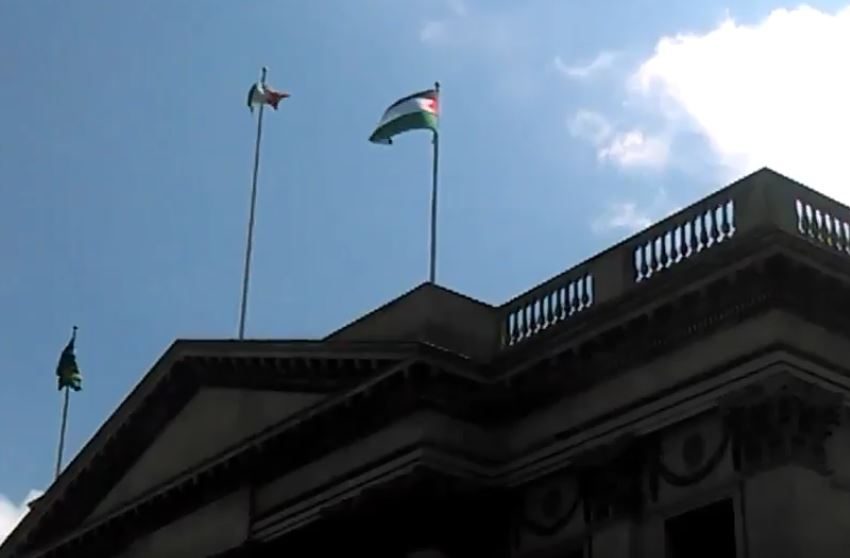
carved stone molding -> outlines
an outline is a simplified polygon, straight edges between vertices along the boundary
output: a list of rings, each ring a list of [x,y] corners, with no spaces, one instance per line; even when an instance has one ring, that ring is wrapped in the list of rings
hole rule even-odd
[[[826,475],[830,470],[826,450],[826,442],[841,419],[842,395],[787,375],[782,375],[733,395],[725,402],[733,435],[733,456],[735,469],[747,474],[789,462],[801,464]]]
[[[549,537],[555,535],[567,526],[573,519],[581,501],[581,489],[577,478],[573,475],[558,475],[549,478],[532,487],[527,491],[518,507],[518,528],[539,537]],[[519,545],[519,539],[515,538],[515,545]]]
[[[645,470],[646,458],[645,444],[641,444],[637,440],[629,439],[590,455],[579,466],[580,472],[579,476],[584,507],[584,518],[587,524],[596,524],[616,517],[638,513],[643,503],[642,478]]]
[[[706,434],[702,429],[696,429],[689,433],[682,441],[679,448],[681,462],[684,467],[678,468],[670,466],[666,460],[660,437],[655,438],[651,445],[648,476],[650,496],[653,501],[657,501],[660,487],[660,480],[664,480],[668,485],[676,487],[686,487],[695,485],[707,478],[719,466],[726,454],[732,438],[732,429],[728,420],[721,419],[721,430],[719,440],[711,447],[707,447]]]

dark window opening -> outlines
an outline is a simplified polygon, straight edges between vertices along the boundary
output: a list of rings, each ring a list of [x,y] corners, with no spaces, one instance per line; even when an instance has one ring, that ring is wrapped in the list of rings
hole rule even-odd
[[[732,499],[726,499],[671,518],[665,522],[668,558],[714,558],[719,557],[736,558],[735,522]]]

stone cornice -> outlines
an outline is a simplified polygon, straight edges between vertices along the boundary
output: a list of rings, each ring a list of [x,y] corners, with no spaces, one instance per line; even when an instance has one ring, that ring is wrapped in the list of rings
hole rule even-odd
[[[251,386],[260,389],[303,389],[309,377],[337,392],[365,382],[410,355],[432,356],[435,360],[453,360],[440,350],[415,344],[385,344],[373,347],[370,353],[366,344],[337,343],[339,350],[317,347],[318,343],[307,344],[263,343],[278,354],[250,359],[238,354],[223,358],[205,354],[203,345],[214,355],[214,343],[188,342],[192,345],[202,345],[199,357],[183,349],[184,356],[175,361],[157,381],[153,387],[146,390],[142,399],[127,399],[134,407],[111,437],[97,444],[100,431],[83,453],[91,453],[92,445],[97,446],[97,453],[86,458],[87,462],[81,465],[78,457],[69,468],[76,471],[69,484],[65,472],[59,482],[64,484],[61,495],[51,490],[14,533],[17,540],[24,536],[39,543],[71,530],[87,515],[166,424],[202,386],[231,386],[233,377],[244,370],[234,362],[243,362],[245,374]],[[281,347],[296,345],[295,355],[280,354]],[[2,545],[0,556],[5,556],[10,545]],[[461,360],[450,363],[458,368],[464,366]],[[345,347],[355,345],[356,350],[347,353]],[[328,359],[337,362],[328,365]]]

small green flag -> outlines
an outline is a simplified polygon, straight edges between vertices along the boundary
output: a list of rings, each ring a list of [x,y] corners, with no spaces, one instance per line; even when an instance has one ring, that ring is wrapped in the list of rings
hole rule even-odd
[[[76,326],[73,329],[72,336],[67,345],[62,352],[58,363],[56,372],[58,379],[58,389],[70,388],[76,391],[80,391],[82,387],[82,378],[76,360],[75,352]]]

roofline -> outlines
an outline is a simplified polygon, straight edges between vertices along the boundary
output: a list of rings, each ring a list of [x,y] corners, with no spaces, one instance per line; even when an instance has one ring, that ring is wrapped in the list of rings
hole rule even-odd
[[[509,308],[520,301],[529,294],[563,277],[574,273],[582,268],[589,268],[590,263],[602,258],[606,254],[613,253],[634,242],[636,238],[640,237],[650,230],[654,229],[662,231],[666,230],[664,224],[679,218],[682,210],[669,214],[629,236],[599,252],[594,253],[580,261],[558,273],[540,281],[530,288],[520,293],[496,307],[497,310],[504,310]],[[742,183],[752,180],[757,177],[768,174],[789,182],[816,195],[823,197],[824,195],[790,178],[767,167],[763,167],[745,176],[738,179],[731,183],[700,198],[686,207],[692,207],[707,199],[721,197],[724,193],[737,187]],[[830,202],[837,203],[829,197]]]
[[[70,484],[79,474],[81,469],[92,459],[103,442],[110,438],[137,406],[130,403],[135,399],[143,399],[144,395],[156,386],[160,370],[170,369],[172,364],[178,360],[183,350],[181,341],[174,341],[153,365],[145,376],[136,384],[102,425],[95,432],[47,489],[25,516],[0,545],[0,557],[5,556],[4,550],[16,546],[21,538],[37,525],[44,515],[64,493]]]
[[[398,296],[376,308],[333,331],[322,339],[328,341],[333,341],[333,337],[369,319],[375,315],[401,302],[416,291],[430,287],[461,298],[465,300],[490,310],[495,310],[497,307],[464,294],[435,283],[424,282]]]
[[[469,379],[477,379],[477,375],[465,370],[471,363],[468,358],[444,348],[420,342],[325,341],[317,340],[287,340],[179,339],[172,343],[64,469],[0,546],[0,557],[7,555],[7,549],[15,547],[38,526],[45,513],[64,497],[68,488],[134,413],[141,408],[145,398],[167,378],[174,365],[183,359],[208,358],[273,358],[275,353],[284,358],[359,358],[361,352],[364,359],[397,359],[401,361],[413,358],[428,358],[442,363],[450,373]]]

